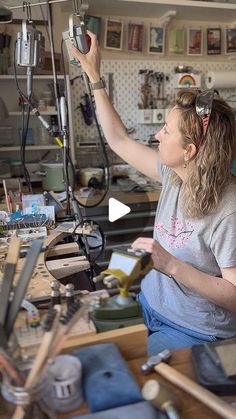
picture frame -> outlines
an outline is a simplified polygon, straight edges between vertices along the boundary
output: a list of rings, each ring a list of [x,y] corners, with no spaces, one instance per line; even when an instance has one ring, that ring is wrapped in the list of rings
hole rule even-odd
[[[165,27],[163,26],[159,26],[151,24],[150,24],[149,28],[148,41],[148,53],[155,54],[161,54],[163,55],[165,51]]]
[[[122,50],[123,44],[123,21],[111,18],[107,18],[109,19],[106,19],[105,27],[105,31],[104,48],[108,49],[117,50]]]
[[[185,50],[185,29],[183,28],[173,28],[168,31],[168,50],[170,54],[184,54]]]
[[[225,28],[225,54],[235,54],[236,52],[236,28]]]
[[[89,15],[85,15],[84,17],[84,21],[87,29],[96,35],[98,40],[100,40],[101,26],[101,17],[93,16]]]
[[[128,25],[128,51],[138,52],[142,52],[143,48],[143,37],[144,27],[142,24],[130,23]]]
[[[206,36],[207,42],[207,54],[210,55],[220,55],[221,53],[221,39],[222,37],[221,32],[221,28],[207,28],[206,34],[208,35]]]
[[[187,55],[197,55],[199,56],[203,54],[203,33],[202,28],[198,28],[188,28],[187,37]]]

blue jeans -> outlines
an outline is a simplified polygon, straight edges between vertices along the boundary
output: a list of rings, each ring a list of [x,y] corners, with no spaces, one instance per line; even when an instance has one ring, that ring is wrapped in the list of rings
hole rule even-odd
[[[142,292],[138,295],[138,299],[142,307],[143,316],[144,322],[148,329],[148,355],[151,356],[156,354],[160,352],[165,349],[168,349],[172,351],[175,350],[192,347],[194,345],[221,340],[215,336],[203,334],[184,327],[178,325],[172,322],[161,315],[150,307]]]

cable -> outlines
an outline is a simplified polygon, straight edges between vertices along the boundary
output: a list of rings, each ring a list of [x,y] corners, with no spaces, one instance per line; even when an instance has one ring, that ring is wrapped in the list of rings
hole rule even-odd
[[[51,6],[48,0],[46,0],[47,5],[48,23],[48,27],[49,39],[51,55],[53,79],[54,91],[56,106],[58,122],[59,131],[60,133],[62,129],[61,124],[60,110],[59,101],[59,88],[56,70],[55,61],[55,54],[54,43],[52,25]]]
[[[22,91],[19,86],[17,75],[16,64],[16,59],[15,61],[16,53],[16,46],[17,42],[15,42],[14,51],[13,63],[14,73],[14,77],[16,84],[17,89],[21,99],[22,113],[22,129],[21,134],[20,155],[21,162],[22,164],[24,177],[28,188],[30,193],[33,194],[32,185],[31,186],[30,176],[26,166],[25,159],[26,144],[29,125],[30,115],[30,108],[29,104],[31,99],[31,94],[29,98],[26,97],[26,96]],[[25,123],[24,107],[27,102],[27,107],[26,126]]]
[[[88,261],[90,266],[90,275],[89,279],[90,285],[94,291],[96,289],[95,285],[92,279],[95,275],[95,269],[96,263],[95,263],[98,259],[104,252],[105,246],[105,237],[102,229],[100,225],[92,220],[87,219],[80,222],[76,225],[72,234],[72,235],[76,235],[76,229],[79,227],[83,227],[83,225],[88,223],[93,225],[96,224],[101,235],[101,245],[97,246],[93,246],[89,245],[89,241],[87,240],[87,244],[88,244],[89,248],[89,252],[86,251],[86,248],[83,235],[78,235],[78,237],[77,241],[79,245],[81,251]],[[91,256],[90,250],[94,250],[98,248],[101,247],[101,249],[94,259]],[[90,237],[95,237],[88,234],[87,236],[86,234],[86,239]]]
[[[88,93],[89,99],[91,106],[93,115],[98,133],[99,138],[101,145],[103,154],[103,158],[105,162],[105,168],[107,168],[107,179],[105,191],[101,197],[95,204],[89,205],[84,204],[81,202],[76,198],[75,199],[80,206],[84,208],[94,208],[98,206],[104,199],[108,192],[110,183],[109,162],[102,134],[97,118],[94,106],[94,102],[91,96],[91,92],[87,81],[88,86],[87,87],[85,82],[86,91],[87,90],[89,90]],[[64,44],[64,40],[62,38],[61,45],[62,69],[64,78],[65,93],[65,97],[68,98],[67,91],[66,81],[65,64],[64,52],[63,48]],[[75,176],[75,168],[70,158],[71,165],[72,164],[74,174]],[[81,75],[78,78],[84,77]],[[76,78],[72,79],[74,81],[77,77]],[[105,170],[103,167],[104,172],[105,174]]]
[[[95,109],[93,97],[92,96],[87,74],[81,69],[82,73],[82,76],[85,86],[89,99],[93,115],[98,133],[99,138],[102,149],[102,154],[104,159],[105,167],[106,169],[107,167],[107,178],[106,187],[104,193],[98,202],[94,204],[90,205],[85,205],[81,203],[78,200],[78,202],[82,207],[89,208],[93,208],[99,205],[104,199],[108,192],[110,183],[110,175],[109,168],[110,166],[108,157],[103,137],[99,123],[97,117]],[[105,168],[104,171],[105,173]]]

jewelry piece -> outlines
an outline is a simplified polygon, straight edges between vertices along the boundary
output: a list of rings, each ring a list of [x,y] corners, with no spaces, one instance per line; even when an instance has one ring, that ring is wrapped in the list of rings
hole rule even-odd
[[[188,160],[185,160],[183,166],[183,168],[187,168],[188,164]]]
[[[92,90],[96,90],[103,89],[106,87],[105,80],[103,77],[101,78],[100,79],[100,80],[94,83],[90,83]]]

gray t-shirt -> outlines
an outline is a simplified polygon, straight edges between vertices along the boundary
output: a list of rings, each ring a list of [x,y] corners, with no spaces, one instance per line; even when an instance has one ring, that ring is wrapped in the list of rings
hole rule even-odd
[[[201,271],[217,277],[221,277],[220,268],[236,266],[236,184],[229,185],[215,213],[200,219],[190,219],[185,217],[181,209],[181,185],[176,185],[171,182],[170,177],[171,170],[165,166],[159,166],[162,177],[162,190],[157,209],[154,230],[154,236],[165,249],[178,258],[190,264]],[[176,284],[170,277],[153,270],[142,280],[142,290],[150,306],[164,317],[181,326],[208,335],[214,335],[221,338],[228,338],[236,335],[236,312],[231,312],[207,300],[181,283]]]

